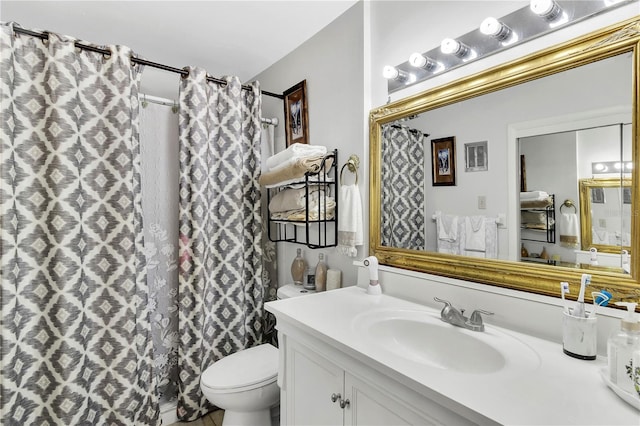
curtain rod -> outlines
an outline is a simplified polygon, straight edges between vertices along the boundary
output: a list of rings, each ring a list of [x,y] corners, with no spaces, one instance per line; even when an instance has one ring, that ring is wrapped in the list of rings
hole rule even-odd
[[[154,62],[132,56],[130,60],[134,63],[180,74],[184,77],[188,76],[189,72],[185,70]],[[13,28],[14,32],[28,35],[39,38],[43,40],[48,40],[49,34],[46,32],[41,33],[15,26]],[[110,56],[111,52],[110,50],[83,44],[76,41],[74,45],[78,48]],[[224,85],[227,81],[211,76],[207,76],[207,81],[213,82]],[[261,91],[262,94],[280,99],[284,99],[283,95],[262,90]],[[252,90],[251,86],[242,85],[242,89],[247,90]]]

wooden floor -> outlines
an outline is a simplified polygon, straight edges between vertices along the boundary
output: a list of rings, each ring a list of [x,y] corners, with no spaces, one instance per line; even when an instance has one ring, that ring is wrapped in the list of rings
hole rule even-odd
[[[192,426],[221,426],[223,421],[224,411],[222,410],[217,410],[199,419],[192,422],[177,422],[167,426],[187,425]]]

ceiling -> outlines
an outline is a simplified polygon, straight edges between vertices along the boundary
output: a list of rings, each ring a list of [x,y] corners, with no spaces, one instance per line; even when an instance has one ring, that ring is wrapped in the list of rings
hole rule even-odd
[[[40,29],[64,34],[96,44],[121,44],[129,46],[133,51],[148,60],[180,68],[188,65],[203,67],[213,76],[236,75],[245,83],[295,49],[357,2],[357,0],[329,0],[319,1],[307,0],[273,1],[269,0],[201,1],[53,1],[1,0],[0,5],[0,20],[17,22],[26,29]],[[177,90],[176,75],[147,68],[143,74],[143,92],[147,73],[152,75],[145,83],[155,96],[173,97]],[[162,90],[162,85],[170,85],[172,89]],[[283,88],[264,88],[269,91]]]

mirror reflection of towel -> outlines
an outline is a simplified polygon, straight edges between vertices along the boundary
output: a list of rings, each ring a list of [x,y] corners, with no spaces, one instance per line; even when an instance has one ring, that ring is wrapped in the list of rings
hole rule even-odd
[[[559,223],[560,245],[569,248],[578,248],[580,243],[579,234],[579,221],[576,213],[561,213]]]
[[[484,257],[486,248],[486,235],[485,216],[467,216],[465,219],[465,254],[471,256]]]

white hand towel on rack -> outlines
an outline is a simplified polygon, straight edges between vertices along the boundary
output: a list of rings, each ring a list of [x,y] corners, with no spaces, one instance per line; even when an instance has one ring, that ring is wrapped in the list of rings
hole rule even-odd
[[[438,211],[434,214],[436,221],[437,245],[437,251],[441,253],[454,254],[461,254],[459,236],[459,225],[458,216],[450,215],[445,215]]]
[[[485,216],[468,216],[464,218],[465,234],[465,255],[477,257],[485,257],[486,245],[486,231]]]
[[[350,185],[341,185],[339,192],[338,227],[338,244],[336,248],[338,253],[352,257],[358,256],[356,246],[363,244],[364,236],[363,227],[362,204],[359,188],[355,183]]]
[[[580,246],[579,229],[579,221],[576,213],[561,213],[559,223],[560,245],[569,248],[576,248]]]

